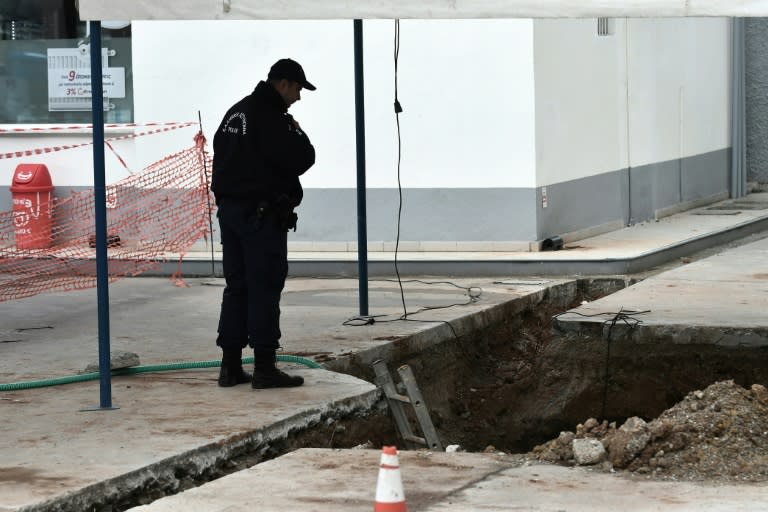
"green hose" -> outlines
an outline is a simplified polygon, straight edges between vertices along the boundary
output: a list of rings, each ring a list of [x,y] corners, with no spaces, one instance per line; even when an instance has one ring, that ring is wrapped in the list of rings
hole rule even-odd
[[[210,360],[206,361],[173,363],[139,366],[118,369],[112,371],[112,376],[119,376],[153,372],[220,367],[221,360]],[[14,391],[73,383],[99,379],[100,372],[92,372],[83,374],[33,381],[26,381],[4,384],[0,384],[0,392]],[[298,363],[314,369],[323,368],[323,366],[309,359],[290,355],[278,355],[276,359],[280,362]],[[254,357],[247,357],[242,359],[243,364],[253,363]]]

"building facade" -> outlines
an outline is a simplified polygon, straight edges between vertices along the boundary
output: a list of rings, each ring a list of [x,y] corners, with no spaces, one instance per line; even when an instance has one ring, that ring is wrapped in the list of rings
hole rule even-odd
[[[614,19],[400,20],[398,42],[393,20],[364,21],[367,213],[369,249],[393,250],[402,186],[401,250],[537,251],[542,240],[557,234],[574,240],[729,197],[732,21],[726,18]],[[292,250],[349,250],[357,238],[353,29],[351,21],[157,21],[105,22],[103,45],[109,69],[117,78],[106,106],[107,137],[134,133],[141,129],[125,125],[200,120],[209,143],[224,111],[263,79],[274,60],[289,56],[299,61],[318,90],[309,92],[290,110],[317,146],[317,164],[304,176],[305,199],[299,210],[299,230],[290,236]],[[13,2],[20,9],[1,7],[0,82],[6,89],[0,120],[0,153],[89,142],[90,111],[61,108],[67,89],[57,57],[74,59],[87,39],[85,24],[76,22],[73,0],[45,0],[35,15],[33,1]],[[93,184],[90,148],[17,159],[0,159],[0,210],[10,210],[10,181],[16,164],[42,160],[50,168],[58,196]],[[133,171],[192,144],[193,129],[113,142],[114,149]],[[123,178],[128,170],[107,152],[107,184]],[[396,86],[403,112],[396,118],[393,106]],[[51,16],[51,5],[61,8]]]

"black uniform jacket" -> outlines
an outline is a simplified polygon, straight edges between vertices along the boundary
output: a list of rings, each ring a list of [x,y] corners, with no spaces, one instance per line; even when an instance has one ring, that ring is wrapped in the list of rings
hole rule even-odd
[[[259,201],[275,201],[282,194],[287,195],[295,205],[299,204],[304,194],[298,178],[315,163],[315,150],[308,137],[303,131],[295,127],[284,100],[270,84],[262,81],[256,87],[253,92],[232,106],[225,115],[214,137],[214,152],[211,188],[218,204],[222,198],[252,199],[255,203]]]

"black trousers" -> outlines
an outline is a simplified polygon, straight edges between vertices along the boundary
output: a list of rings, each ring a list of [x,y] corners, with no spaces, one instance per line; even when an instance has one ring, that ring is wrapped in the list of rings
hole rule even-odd
[[[280,298],[288,272],[287,251],[287,230],[279,228],[276,216],[268,212],[262,218],[257,215],[256,204],[252,201],[224,199],[219,203],[217,215],[219,222],[223,252],[223,268],[226,285],[223,293],[216,345],[226,349],[239,349],[250,345],[256,352],[267,352],[278,348],[281,335],[279,323],[280,319]]]

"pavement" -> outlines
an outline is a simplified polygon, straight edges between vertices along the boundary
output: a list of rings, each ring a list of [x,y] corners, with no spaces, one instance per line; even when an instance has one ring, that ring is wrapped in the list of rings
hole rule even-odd
[[[605,323],[616,313],[602,313],[623,311],[641,321],[636,327],[617,324],[635,342],[657,340],[671,341],[669,333],[674,333],[674,343],[707,343],[721,346],[744,347],[768,346],[768,239],[760,239],[662,273],[596,301],[583,305],[557,317],[555,326],[564,331],[589,331],[601,333],[609,326]]]
[[[415,250],[414,245],[427,249],[448,244],[435,242],[403,242],[398,253],[398,271],[401,275],[524,276],[616,275],[641,272],[694,252],[725,243],[768,229],[768,193],[751,193],[743,198],[722,201],[621,229],[613,229],[587,238],[575,239],[570,234],[563,234],[564,248],[558,251],[515,251],[494,249],[494,243],[466,243],[472,246],[486,245],[488,250],[480,251],[461,250],[461,243],[456,243],[456,251]],[[349,242],[346,250],[294,250],[289,252],[292,276],[338,275],[357,276],[357,245]],[[209,247],[198,247],[185,256],[183,264],[185,274],[210,275],[212,267],[220,274],[220,254]],[[367,253],[369,276],[395,276],[393,250],[383,251],[377,248],[392,243],[370,242]],[[172,259],[160,270],[163,275],[176,271],[176,262]],[[328,243],[329,248],[340,244]]]
[[[267,495],[260,510],[354,510],[371,508],[379,453],[375,450],[299,450],[180,493],[179,482],[186,475],[199,481],[230,458],[279,443],[292,433],[349,414],[373,410],[382,398],[374,385],[349,374],[379,358],[391,361],[447,339],[500,322],[520,302],[539,300],[550,289],[572,287],[582,275],[569,273],[573,262],[586,261],[597,270],[601,262],[645,265],[655,262],[668,268],[643,268],[642,282],[559,317],[559,329],[603,329],[602,320],[591,321],[577,313],[613,311],[620,307],[652,311],[642,317],[645,325],[684,337],[691,329],[710,334],[712,342],[762,344],[768,331],[768,266],[767,209],[745,208],[721,216],[703,208],[567,244],[564,251],[497,255],[502,262],[527,261],[547,271],[520,276],[514,272],[483,276],[474,270],[459,278],[426,271],[418,281],[408,278],[403,284],[406,306],[410,312],[423,307],[463,305],[425,311],[411,317],[425,322],[396,321],[404,309],[398,283],[391,278],[369,281],[369,315],[376,315],[376,323],[360,326],[358,282],[350,278],[322,279],[291,277],[282,298],[284,351],[327,364],[327,370],[294,365],[289,369],[308,381],[299,389],[253,391],[247,385],[224,390],[215,385],[217,369],[209,368],[113,377],[110,389],[113,409],[104,408],[98,380],[0,393],[0,511],[123,510],[115,503],[137,503],[136,494],[150,488],[172,494],[140,510],[240,510]],[[517,456],[492,454],[401,452],[403,477],[410,510],[617,510],[759,510],[768,487],[761,485],[701,486],[694,484],[639,481],[577,469],[527,464]],[[138,353],[143,365],[218,359],[219,353],[213,342],[223,282],[216,277],[187,278],[183,287],[164,277],[128,278],[109,285],[111,350]],[[0,304],[0,384],[74,375],[96,360],[98,333],[95,290],[52,293]],[[458,254],[439,255],[417,254],[421,262],[461,261]],[[704,257],[691,256],[692,252],[741,239]],[[470,303],[462,286],[483,288],[479,300]],[[754,193],[745,200],[760,204],[767,195]],[[551,274],[558,261],[563,263],[560,275]]]
[[[411,452],[399,452],[400,473],[407,510],[431,512],[501,511],[592,512],[626,510],[688,512],[713,511],[729,512],[767,510],[764,501],[767,487],[760,485],[728,485],[708,487],[691,483],[636,480],[619,475],[594,472],[580,467],[570,468],[527,462],[519,457],[501,454]],[[247,512],[254,509],[303,511],[316,510],[350,511],[372,510],[376,492],[380,452],[375,450],[302,449],[175,496],[163,498],[149,505],[133,508],[133,512],[174,512],[182,510],[216,512]]]

